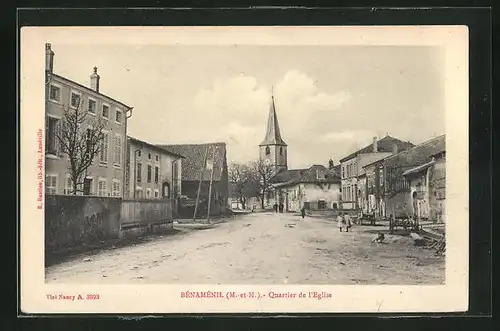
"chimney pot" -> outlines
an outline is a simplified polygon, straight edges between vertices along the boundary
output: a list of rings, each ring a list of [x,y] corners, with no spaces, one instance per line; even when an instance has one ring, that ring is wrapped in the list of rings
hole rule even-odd
[[[47,43],[45,44],[46,48],[46,56],[45,54],[46,62],[46,72],[52,73],[53,71],[54,53],[51,48],[51,44],[49,43]]]
[[[378,146],[377,137],[373,137],[373,152],[378,152]]]
[[[93,73],[90,77],[91,81],[91,89],[92,89],[97,92],[99,92],[99,89],[100,77],[97,72],[97,68],[95,65],[93,69]]]
[[[329,167],[331,170],[334,166],[334,162],[331,158],[329,161]]]

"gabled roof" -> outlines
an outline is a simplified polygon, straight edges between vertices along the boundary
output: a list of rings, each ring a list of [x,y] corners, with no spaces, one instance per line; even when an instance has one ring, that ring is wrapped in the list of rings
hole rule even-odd
[[[415,167],[423,164],[429,162],[431,156],[441,152],[445,151],[446,137],[444,134],[435,138],[431,139],[412,148],[390,156],[384,159],[384,165],[387,167],[409,167],[407,166]]]
[[[392,152],[394,147],[397,146],[398,151],[406,150],[414,146],[414,144],[386,135],[386,136],[377,141],[377,152]],[[353,158],[360,154],[370,153],[374,153],[373,146],[373,142],[363,148],[341,159],[340,162],[344,162]]]
[[[128,140],[136,145],[143,146],[150,148],[159,152],[168,154],[181,158],[186,158],[182,155],[178,154],[171,151],[166,148],[163,148],[149,143],[130,136],[126,136]]]
[[[182,163],[182,181],[199,181],[202,171],[205,167],[204,160],[208,149],[208,157],[209,161],[213,156],[215,161],[213,176],[213,181],[221,181],[224,167],[227,167],[226,160],[226,144],[223,142],[214,142],[216,143],[194,144],[179,144],[171,145],[157,144],[158,147],[165,148],[173,152],[184,156],[185,158]],[[203,180],[209,181],[210,177],[208,171],[203,171]]]
[[[333,169],[328,169],[322,165],[314,165],[307,169],[290,170],[282,173],[289,173],[287,180],[273,181],[274,185],[278,187],[295,185],[301,183],[333,184],[342,182],[338,173]]]
[[[287,146],[287,145],[282,138],[280,130],[274,102],[274,97],[272,97],[270,107],[268,120],[266,134],[264,139],[260,146],[269,145],[278,145]]]
[[[270,183],[281,183],[289,181],[296,178],[300,178],[302,175],[307,169],[290,169],[292,170],[287,170],[280,172],[274,176],[270,179]]]

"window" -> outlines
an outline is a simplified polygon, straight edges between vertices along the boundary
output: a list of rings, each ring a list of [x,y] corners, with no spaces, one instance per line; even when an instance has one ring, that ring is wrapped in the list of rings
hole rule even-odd
[[[270,155],[270,149],[268,145],[265,150],[265,154],[268,155]]]
[[[60,102],[61,100],[61,88],[58,86],[52,85],[51,83],[49,93],[49,98],[51,101]]]
[[[116,109],[115,116],[115,122],[117,123],[121,123],[122,121],[122,112],[120,110]]]
[[[103,138],[100,143],[99,159],[100,163],[105,164],[107,164],[108,160],[108,153],[109,137],[108,132],[104,131],[103,131]]]
[[[73,183],[71,179],[71,177],[68,173],[68,175],[66,175],[65,192],[65,194],[73,194]]]
[[[106,119],[110,118],[109,117],[109,106],[107,105],[103,105],[102,108],[102,117]]]
[[[156,188],[154,191],[154,196],[155,198],[159,198],[159,192]]]
[[[70,103],[71,107],[76,108],[77,108],[80,106],[81,102],[81,95],[79,92],[71,91]]]
[[[342,178],[345,179],[345,166],[342,166]]]
[[[151,198],[151,190],[152,189],[148,188],[146,190],[146,197],[147,199]]]
[[[113,164],[118,166],[121,165],[121,136],[118,134],[115,135],[114,146],[114,160],[112,161],[115,163]]]
[[[159,155],[156,155],[155,158],[158,163],[159,160]]]
[[[57,188],[58,176],[56,175],[46,175],[46,194],[57,194]]]
[[[137,153],[138,153],[138,157],[141,157],[141,150],[138,150]]]
[[[383,169],[379,169],[379,186],[383,186],[384,182],[384,178]]]
[[[280,147],[280,155],[283,155],[283,147]]]
[[[103,178],[99,178],[101,179],[98,179],[98,195],[101,196],[107,196],[107,180]]]
[[[88,102],[88,112],[94,114],[95,114],[97,109],[97,105],[96,100],[90,99],[89,97]]]
[[[149,183],[151,182],[152,174],[152,167],[153,166],[149,165],[147,167],[147,182]]]
[[[93,179],[90,177],[88,177],[84,179],[83,188],[83,195],[92,195],[93,193]]]
[[[136,187],[136,196],[138,199],[142,199],[143,197],[143,192],[142,188],[138,187],[137,189]]]
[[[158,183],[159,179],[159,167],[156,166],[155,169],[155,183]]]
[[[46,153],[49,154],[54,155],[58,155],[58,148],[59,146],[57,136],[58,133],[60,128],[60,120],[56,118],[52,117],[48,117],[46,123]]]
[[[148,159],[151,160],[151,153],[148,153]]]
[[[120,197],[121,193],[121,182],[119,180],[115,179],[113,179],[112,188],[112,196],[115,197]]]
[[[137,182],[141,182],[142,178],[141,179],[142,175],[142,163],[138,162],[140,163],[137,163]]]

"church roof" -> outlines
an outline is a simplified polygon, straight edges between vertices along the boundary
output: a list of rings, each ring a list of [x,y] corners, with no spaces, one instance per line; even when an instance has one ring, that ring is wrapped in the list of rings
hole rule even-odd
[[[267,127],[266,134],[264,139],[260,146],[269,145],[277,145],[288,146],[284,141],[281,136],[279,125],[274,102],[274,97],[272,97],[271,102]]]

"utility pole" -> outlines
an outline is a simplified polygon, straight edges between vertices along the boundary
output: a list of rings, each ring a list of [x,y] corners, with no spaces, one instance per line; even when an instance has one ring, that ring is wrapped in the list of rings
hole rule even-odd
[[[201,189],[202,182],[205,169],[208,155],[209,148],[207,145],[207,147],[204,159],[204,163],[200,174],[200,179],[197,194],[194,213],[193,217],[193,221],[195,221],[199,202],[199,198]]]
[[[211,194],[212,190],[213,176],[215,164],[215,152],[217,147],[214,147],[213,149],[211,165],[211,172],[209,186],[208,208],[207,213],[207,222],[209,221],[211,205]]]

